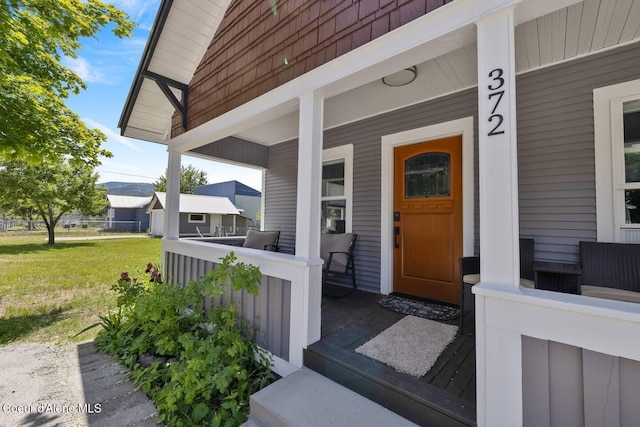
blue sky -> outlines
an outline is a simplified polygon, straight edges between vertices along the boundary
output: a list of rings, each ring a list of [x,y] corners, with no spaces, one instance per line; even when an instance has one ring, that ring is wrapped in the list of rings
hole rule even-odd
[[[100,176],[99,182],[115,181],[134,182],[153,182],[165,173],[167,165],[167,153],[164,145],[122,137],[117,125],[132,82],[159,6],[160,0],[113,0],[107,2],[115,5],[129,14],[133,21],[138,23],[132,37],[125,39],[118,39],[107,28],[98,35],[98,40],[86,38],[76,60],[67,59],[64,64],[72,69],[82,77],[88,88],[79,95],[67,99],[67,105],[81,117],[89,127],[99,129],[107,135],[108,141],[102,146],[113,153],[113,158],[102,159],[102,165],[96,169]],[[181,163],[186,166],[192,164],[195,168],[206,171],[209,183],[221,182],[235,179],[261,191],[262,183],[261,172],[255,170],[184,156]]]

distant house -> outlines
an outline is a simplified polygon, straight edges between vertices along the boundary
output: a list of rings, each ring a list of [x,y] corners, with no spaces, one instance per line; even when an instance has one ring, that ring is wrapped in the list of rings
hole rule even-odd
[[[180,194],[180,208],[179,235],[184,236],[223,236],[236,234],[237,223],[242,222],[241,213],[231,202],[227,197],[222,197],[202,195]],[[147,211],[151,216],[151,234],[155,236],[162,236],[164,227],[164,217],[166,202],[166,192],[155,192]]]
[[[246,226],[259,228],[261,205],[262,198],[261,192],[238,181],[229,181],[199,186],[194,189],[196,195],[208,195],[213,196],[226,197],[239,209],[243,211],[243,216],[246,221]]]
[[[109,202],[108,221],[108,229],[116,231],[137,232],[145,232],[149,230],[150,218],[147,209],[151,201],[152,197],[125,196],[108,194],[107,197]]]

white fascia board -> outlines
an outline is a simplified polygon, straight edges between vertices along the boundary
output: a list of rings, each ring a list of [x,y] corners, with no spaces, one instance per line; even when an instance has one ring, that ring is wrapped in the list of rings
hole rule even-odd
[[[158,143],[166,145],[168,140],[165,140],[161,134],[137,128],[127,127],[123,135],[123,136],[140,140],[151,142]]]
[[[307,92],[313,91],[327,97],[349,90],[367,81],[375,80],[388,71],[396,70],[400,66],[398,58],[401,54],[408,61],[412,51],[418,50],[427,43],[437,41],[430,47],[429,56],[438,50],[438,46],[444,42],[463,44],[468,40],[461,40],[459,34],[466,34],[476,30],[474,23],[497,10],[512,7],[523,0],[496,0],[479,2],[475,0],[457,0],[443,6],[368,43],[285,84],[173,139],[169,144],[177,151],[184,152],[256,126],[271,119],[293,111],[297,108],[298,97]],[[414,58],[413,62],[421,62],[430,58],[422,56],[418,59]]]

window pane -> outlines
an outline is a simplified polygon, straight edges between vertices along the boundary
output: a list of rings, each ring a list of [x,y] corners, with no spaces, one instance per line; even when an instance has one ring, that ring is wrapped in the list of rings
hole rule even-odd
[[[322,188],[322,197],[340,196],[344,196],[345,192],[344,188],[345,184],[344,177],[344,160],[337,161],[327,162],[323,163]]]
[[[330,201],[323,201],[321,207],[322,211],[321,232],[324,233],[345,233],[346,205],[346,200],[332,200]]]
[[[625,166],[625,180],[627,183],[634,182],[640,182],[640,100],[623,102],[624,126],[624,144]]]
[[[628,224],[640,224],[640,190],[625,190],[625,222]]]
[[[450,154],[434,152],[417,155],[405,161],[405,198],[414,198],[443,197],[450,196]]]

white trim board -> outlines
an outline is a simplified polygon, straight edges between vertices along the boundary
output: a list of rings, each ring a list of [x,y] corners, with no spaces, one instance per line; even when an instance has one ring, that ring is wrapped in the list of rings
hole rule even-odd
[[[462,175],[463,197],[463,256],[470,256],[474,254],[474,189],[475,185],[474,168],[474,127],[473,116],[383,136],[382,135],[381,154],[382,161],[381,186],[381,263],[380,292],[385,295],[393,292],[393,253],[392,249],[393,231],[393,156],[395,147],[454,136],[462,135]]]
[[[345,186],[344,191],[344,196],[346,203],[345,231],[348,233],[352,232],[353,204],[353,165],[354,147],[352,143],[324,149],[323,152],[323,163],[334,160],[344,159],[344,182]]]

